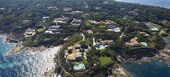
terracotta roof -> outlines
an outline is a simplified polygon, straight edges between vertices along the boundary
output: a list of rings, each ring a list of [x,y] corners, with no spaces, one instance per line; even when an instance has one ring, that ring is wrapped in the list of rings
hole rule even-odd
[[[76,60],[77,57],[82,57],[81,53],[80,52],[76,52],[78,53],[69,54],[66,58],[70,60]]]

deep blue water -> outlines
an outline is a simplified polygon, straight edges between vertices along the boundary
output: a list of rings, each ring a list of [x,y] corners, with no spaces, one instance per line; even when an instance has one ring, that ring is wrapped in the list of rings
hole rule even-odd
[[[170,0],[115,0],[117,1],[126,2],[133,3],[137,3],[147,5],[157,6],[161,7],[168,8],[170,9]]]
[[[168,67],[168,65],[162,62],[156,61],[152,61],[148,63],[136,64],[124,64],[124,66],[130,73],[131,74],[135,77],[170,77],[170,67]]]
[[[53,65],[53,59],[51,59],[51,57],[53,54],[54,53],[47,52],[43,52],[31,53],[26,51],[20,52],[22,53],[15,54],[11,56],[5,56],[5,55],[10,49],[14,47],[14,44],[10,44],[5,42],[1,36],[0,39],[0,77],[43,77],[44,73],[48,71],[47,70],[51,69]]]

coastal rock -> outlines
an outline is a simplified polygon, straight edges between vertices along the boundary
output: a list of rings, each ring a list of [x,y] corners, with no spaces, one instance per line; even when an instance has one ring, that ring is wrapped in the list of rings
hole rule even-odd
[[[169,53],[165,52],[162,52],[158,58],[162,59],[165,63],[170,64],[170,57]]]
[[[108,76],[109,77],[132,77],[128,72],[128,71],[119,65],[115,65],[113,70],[112,71],[112,75]]]

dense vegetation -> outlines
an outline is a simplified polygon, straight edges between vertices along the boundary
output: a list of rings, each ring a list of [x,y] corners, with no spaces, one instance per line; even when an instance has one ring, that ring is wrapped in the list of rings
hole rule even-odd
[[[161,50],[165,48],[165,43],[163,37],[167,36],[166,32],[170,31],[170,10],[164,8],[134,4],[117,2],[113,0],[0,0],[0,32],[11,33],[15,36],[15,35],[23,41],[23,46],[39,46],[43,45],[49,47],[47,46],[62,44],[64,46],[60,53],[60,58],[62,66],[65,67],[66,71],[67,71],[76,76],[75,71],[71,70],[69,65],[74,66],[73,65],[79,62],[77,62],[73,62],[70,64],[67,63],[64,57],[64,52],[68,46],[72,45],[78,42],[86,48],[88,44],[91,48],[90,53],[87,53],[87,59],[80,62],[86,64],[87,70],[82,73],[78,73],[78,75],[87,76],[99,76],[103,77],[111,74],[113,65],[119,62],[116,57],[118,55],[123,55],[124,58],[133,58],[137,59],[143,57],[143,55],[148,56],[153,56],[152,52],[148,51],[152,51],[157,54],[157,50]],[[54,19],[62,16],[69,17],[68,24],[61,24],[63,29],[60,34],[45,34],[44,32],[51,26],[55,24],[53,21]],[[94,25],[96,24],[91,24],[88,20],[102,21],[107,20],[111,20],[118,24],[121,29],[121,33],[116,33],[105,31],[107,29],[106,25],[100,24]],[[97,39],[110,40],[114,40],[115,43],[103,50],[97,50],[92,46],[93,36]],[[125,47],[125,43],[135,37],[138,37],[138,40],[142,41],[147,42],[148,46],[142,46],[140,45],[136,47]],[[29,39],[23,38],[23,33],[29,28],[35,29],[36,33],[33,37]],[[145,28],[147,22],[149,22],[157,24],[160,31],[154,32],[150,30]],[[74,18],[81,19],[83,20],[81,25],[77,27],[73,26],[69,24]],[[67,8],[67,7],[71,8],[75,11],[83,11],[83,14],[72,14],[68,12],[63,11],[63,8]],[[89,35],[85,30],[87,29],[92,29],[94,33]],[[149,37],[145,37],[139,32],[144,32],[150,35]],[[85,41],[82,41],[82,36],[81,38],[80,33],[84,33],[85,37]],[[66,41],[62,40],[69,36],[71,37]],[[50,18],[44,21],[43,17],[46,17],[47,16]],[[127,35],[121,38],[122,37],[118,37],[122,35],[122,34]],[[136,57],[138,55],[141,57]]]
[[[33,0],[35,1],[29,0],[21,0],[23,1],[17,0],[1,0],[0,4],[1,3],[0,7],[5,9],[0,11],[0,30],[7,32],[21,32],[25,30],[26,28],[31,27],[35,27],[39,25],[42,17],[45,16],[49,16],[52,18],[62,15],[61,12],[61,8],[64,7],[72,7],[75,9],[84,11],[89,13],[90,14],[89,18],[97,20],[95,19],[99,19],[98,20],[104,19],[102,20],[110,18],[111,19],[120,18],[124,18],[122,17],[127,16],[129,20],[133,20],[142,22],[145,21],[151,21],[159,24],[163,26],[164,27],[169,28],[170,14],[170,10],[169,10],[162,8],[156,7],[146,6],[135,4],[123,3],[117,2],[113,2],[109,4],[103,4],[99,2],[104,0],[92,0],[94,1],[88,0],[64,0]],[[55,6],[60,9],[58,10],[54,10],[48,9],[46,8],[51,6]],[[87,2],[88,5],[89,3],[89,8],[87,9],[83,7],[86,5],[82,3]],[[23,20],[30,20],[30,22],[28,23],[23,23]],[[96,7],[102,7],[102,9],[98,10],[94,10],[95,8]]]

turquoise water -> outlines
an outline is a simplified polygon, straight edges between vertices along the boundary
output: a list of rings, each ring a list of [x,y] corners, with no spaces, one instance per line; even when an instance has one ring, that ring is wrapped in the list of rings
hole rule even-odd
[[[12,45],[14,44],[6,43],[4,37],[0,37],[0,54],[4,54],[10,49],[14,46]]]
[[[5,38],[0,37],[0,77],[43,77],[44,73],[48,71],[52,68],[54,62],[53,61],[54,59],[50,57],[53,56],[54,53],[50,52],[43,52],[31,53],[27,51],[24,51],[20,53],[12,55],[13,56],[5,56],[5,55],[10,49],[14,47],[14,44],[10,44],[5,42],[4,39]]]
[[[147,5],[151,5],[156,6],[168,8],[170,9],[170,0],[115,0],[118,1],[123,2],[136,3]]]

